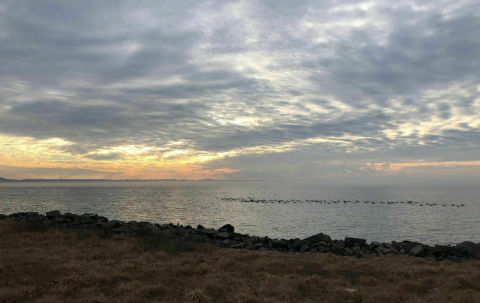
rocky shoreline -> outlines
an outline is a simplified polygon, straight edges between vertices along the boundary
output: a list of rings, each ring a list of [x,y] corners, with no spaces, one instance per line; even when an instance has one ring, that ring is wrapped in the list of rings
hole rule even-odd
[[[365,255],[381,256],[389,254],[404,254],[409,256],[425,258],[432,261],[449,260],[455,262],[462,262],[472,259],[480,259],[480,243],[466,241],[454,246],[446,245],[436,245],[432,246],[410,241],[373,242],[367,243],[366,239],[347,237],[342,240],[333,239],[328,235],[321,233],[302,239],[273,239],[266,237],[260,237],[237,233],[232,225],[227,224],[217,229],[204,227],[200,225],[196,227],[170,224],[161,224],[146,222],[110,220],[105,217],[95,214],[87,213],[80,215],[69,213],[62,214],[57,210],[47,212],[45,215],[34,212],[22,212],[5,215],[0,214],[0,219],[10,219],[17,222],[41,228],[57,227],[76,230],[89,229],[107,233],[131,236],[147,236],[172,239],[188,242],[207,243],[220,247],[235,249],[243,249],[265,251],[274,251],[294,254],[311,253],[332,253],[337,255],[361,258]]]

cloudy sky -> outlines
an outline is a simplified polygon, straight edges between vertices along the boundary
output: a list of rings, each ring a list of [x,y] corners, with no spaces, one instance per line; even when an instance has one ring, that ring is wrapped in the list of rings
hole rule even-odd
[[[46,1],[0,0],[0,177],[11,178],[103,178],[271,179],[316,180],[346,184],[388,184],[413,183],[480,184],[480,4],[478,0],[466,1],[332,1],[120,1]]]

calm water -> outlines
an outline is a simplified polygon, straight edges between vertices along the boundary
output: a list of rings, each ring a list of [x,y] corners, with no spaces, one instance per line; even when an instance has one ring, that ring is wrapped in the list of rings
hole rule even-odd
[[[7,214],[22,211],[33,211],[44,212],[55,209],[65,212],[82,213],[97,213],[112,219],[146,221],[161,223],[199,224],[217,228],[226,223],[234,225],[239,232],[276,238],[302,238],[321,232],[328,234],[335,238],[347,236],[363,237],[370,241],[413,240],[429,243],[456,243],[466,240],[480,242],[480,187],[406,187],[394,186],[364,187],[330,186],[316,182],[269,182],[265,181],[217,182],[204,181],[200,182],[140,181],[63,182],[32,182],[0,183],[0,213]],[[221,197],[269,199],[297,199],[304,203],[254,203],[222,201]],[[306,199],[347,200],[361,200],[359,204],[333,204],[307,203]],[[418,201],[417,205],[397,204],[381,204],[377,201]],[[420,203],[437,203],[437,206],[419,206]],[[458,204],[463,203],[466,207],[451,207],[452,203]],[[365,204],[365,200],[378,202]]]

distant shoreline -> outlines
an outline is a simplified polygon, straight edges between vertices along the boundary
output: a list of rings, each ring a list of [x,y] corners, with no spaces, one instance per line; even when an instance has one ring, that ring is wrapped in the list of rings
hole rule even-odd
[[[20,180],[14,179],[8,179],[0,178],[0,182],[57,182],[75,182],[108,181],[122,182],[129,181],[138,181],[136,182],[144,181],[165,181],[163,182],[172,181],[179,181],[177,182],[192,181],[196,182],[205,181],[218,181],[216,182],[223,181],[265,181],[263,180],[226,180],[204,179],[199,180],[187,179],[18,179]]]

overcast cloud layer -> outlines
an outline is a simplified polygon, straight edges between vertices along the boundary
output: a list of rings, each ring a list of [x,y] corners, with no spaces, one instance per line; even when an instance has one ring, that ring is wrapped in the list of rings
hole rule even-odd
[[[478,1],[259,1],[0,1],[0,173],[5,177],[55,177],[60,171],[71,177],[150,178],[290,179],[357,180],[373,183],[388,177],[395,182],[427,178],[448,183],[480,183],[480,5]]]

